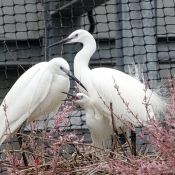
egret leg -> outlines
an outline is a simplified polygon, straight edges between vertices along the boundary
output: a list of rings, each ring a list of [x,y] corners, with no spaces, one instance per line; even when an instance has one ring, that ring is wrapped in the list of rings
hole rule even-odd
[[[19,130],[17,134],[17,138],[19,143],[20,149],[22,146],[22,135],[19,133],[24,133],[24,129],[26,125],[27,120],[25,121],[24,121]],[[23,152],[22,153],[23,161],[25,166],[28,166],[28,162],[26,154]]]
[[[135,131],[131,131],[131,140],[132,150],[131,151],[134,156],[136,156],[136,132]]]
[[[120,143],[121,143],[121,145],[125,144],[126,140],[124,134],[118,134]]]

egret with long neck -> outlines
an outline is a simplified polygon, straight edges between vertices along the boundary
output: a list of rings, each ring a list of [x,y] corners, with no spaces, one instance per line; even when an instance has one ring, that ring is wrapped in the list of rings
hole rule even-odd
[[[49,46],[49,47],[60,44],[71,43],[76,43],[78,42],[83,44],[83,48],[76,54],[74,61],[74,69],[75,75],[84,85],[87,89],[88,93],[82,88],[80,86],[80,91],[88,95],[92,100],[94,104],[95,108],[97,114],[103,115],[111,120],[111,114],[108,107],[111,101],[113,106],[113,111],[115,115],[115,124],[116,128],[124,126],[123,122],[119,120],[117,116],[119,116],[135,125],[139,125],[144,124],[150,118],[155,118],[155,115],[158,116],[166,111],[167,103],[163,98],[151,90],[147,88],[146,94],[144,90],[146,86],[134,78],[120,71],[114,69],[106,68],[96,68],[91,70],[88,66],[91,57],[96,49],[96,44],[95,40],[92,35],[88,32],[84,30],[80,29],[75,31],[66,38],[60,41]],[[149,105],[143,104],[146,96],[147,102],[144,103],[151,104]],[[115,83],[117,88],[114,87]],[[134,117],[137,115],[139,117]]]

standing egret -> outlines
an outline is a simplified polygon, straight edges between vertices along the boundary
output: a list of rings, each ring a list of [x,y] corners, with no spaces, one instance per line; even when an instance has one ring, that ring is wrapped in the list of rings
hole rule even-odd
[[[85,115],[86,120],[86,124],[91,134],[92,142],[93,140],[93,145],[100,148],[109,148],[111,145],[111,135],[114,133],[110,124],[110,120],[102,115],[98,116],[96,115],[94,105],[92,99],[90,98],[86,95],[82,93],[78,93],[75,95],[67,93],[75,98],[75,103],[79,105],[80,105],[81,108],[85,110],[86,116]]]
[[[66,94],[62,94],[61,92],[64,91],[68,92],[70,87],[69,77],[73,78],[78,83],[83,86],[71,73],[67,61],[62,58],[55,58],[51,60],[52,61],[39,63],[34,66],[25,72],[16,82],[10,90],[4,99],[0,107],[0,146],[6,138],[7,134],[17,132],[21,125],[26,121],[26,125],[30,124],[34,120],[42,115],[46,113],[48,114],[54,111],[58,110],[62,102],[66,98]],[[8,124],[6,123],[8,119]]]
[[[92,100],[94,104],[97,115],[99,113],[108,118],[111,119],[110,109],[104,104],[104,102],[109,106],[110,102],[112,102],[114,114],[118,115],[135,125],[139,125],[141,123],[145,123],[148,119],[148,110],[149,112],[149,116],[155,118],[156,114],[164,113],[167,105],[166,101],[161,97],[154,92],[148,89],[145,94],[145,85],[140,82],[134,78],[120,71],[114,69],[106,68],[96,68],[91,70],[88,66],[91,57],[96,49],[96,44],[95,40],[91,34],[83,29],[80,29],[75,31],[66,38],[49,46],[49,47],[66,43],[74,43],[78,42],[83,44],[83,48],[76,54],[74,61],[74,70],[75,76],[86,86],[88,93],[80,87],[81,92],[87,94]],[[115,118],[115,124],[116,128],[123,127],[125,124],[116,117]],[[147,106],[147,110],[143,103],[145,95],[149,101],[150,105]],[[114,88],[115,82],[118,87],[118,90]],[[124,104],[123,99],[129,105]],[[98,97],[100,96],[103,100],[103,101]],[[128,111],[128,107],[132,112]],[[133,114],[137,115],[137,119],[134,115]]]

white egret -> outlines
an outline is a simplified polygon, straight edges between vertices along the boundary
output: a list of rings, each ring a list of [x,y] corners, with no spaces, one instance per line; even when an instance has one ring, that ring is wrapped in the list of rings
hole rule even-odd
[[[55,58],[51,60],[52,61],[39,63],[32,67],[23,74],[16,82],[10,90],[4,99],[0,107],[0,146],[6,138],[8,133],[12,133],[17,132],[21,125],[25,122],[26,126],[38,117],[46,113],[48,114],[54,111],[58,110],[62,102],[66,98],[66,94],[60,93],[63,91],[69,92],[70,84],[69,77],[73,78],[78,83],[83,86],[71,73],[67,61],[62,58]],[[6,121],[6,120],[8,120],[8,125]]]
[[[111,147],[111,135],[114,133],[110,124],[110,120],[102,115],[98,116],[96,115],[94,106],[93,101],[93,100],[86,95],[82,93],[78,93],[75,95],[69,93],[63,92],[75,98],[75,103],[79,105],[80,105],[81,108],[85,110],[85,114],[86,124],[91,134],[91,136],[93,143],[94,146],[102,148],[106,148],[104,149]]]
[[[111,119],[110,111],[103,101],[108,105],[112,102],[113,108],[113,112],[117,115],[122,116],[122,118],[127,120],[135,125],[146,122],[148,119],[148,110],[150,116],[155,118],[155,114],[159,115],[160,113],[164,113],[167,106],[167,102],[163,100],[164,99],[155,93],[155,92],[148,89],[145,94],[144,90],[146,86],[134,78],[120,71],[108,68],[97,68],[90,70],[89,66],[88,68],[89,61],[96,49],[96,44],[95,40],[91,34],[84,30],[80,29],[75,31],[66,38],[49,46],[49,47],[60,44],[69,43],[73,43],[78,42],[83,44],[83,48],[76,54],[74,61],[74,71],[75,75],[84,85],[87,89],[88,93],[80,87],[81,92],[87,94],[92,100],[94,104],[96,113],[98,116],[98,113],[107,117],[107,118]],[[116,128],[123,127],[124,125],[116,116],[115,120],[115,124]],[[145,95],[150,104],[147,111],[143,103]],[[138,119],[135,118],[131,112],[128,111],[128,107],[124,103],[122,99],[129,104],[129,108],[134,114],[138,116]],[[114,80],[118,88],[118,92],[114,87]],[[101,95],[103,102],[99,97]]]

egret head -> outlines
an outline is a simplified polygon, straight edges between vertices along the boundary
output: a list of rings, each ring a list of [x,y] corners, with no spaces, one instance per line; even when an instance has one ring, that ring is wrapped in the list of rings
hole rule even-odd
[[[89,97],[82,93],[77,93],[75,97],[76,101],[75,99],[75,103],[79,104],[79,105],[87,103],[89,103],[90,99]]]
[[[88,31],[82,29],[78,29],[80,30],[77,30],[72,33],[66,38],[49,46],[46,48],[49,48],[56,45],[59,45],[67,43],[73,43],[77,42],[85,44],[86,42],[87,44],[87,41],[91,40],[95,41],[93,37]]]
[[[67,77],[67,76],[72,79],[74,80],[80,85],[87,91],[84,85],[72,74],[70,70],[69,65],[66,60],[65,60],[62,58],[56,57],[58,58],[55,58],[50,61],[49,62],[51,71],[52,71],[57,74]]]
[[[73,97],[74,101],[75,99],[75,103],[77,106],[77,108],[81,108],[85,110],[87,112],[92,113],[93,116],[95,112],[95,110],[93,100],[86,95],[82,93],[77,93],[76,95],[69,93],[65,92],[61,92],[68,95],[69,96]],[[69,99],[63,100],[65,101],[69,101],[72,99],[67,98]]]
[[[92,99],[90,98],[86,95],[82,93],[77,93],[75,97],[75,104],[77,104],[82,108],[87,111],[87,110],[91,109],[89,110],[94,111],[94,107]]]
[[[82,93],[77,93],[76,95],[69,93],[65,92],[61,92],[68,95],[69,96],[73,97],[74,100],[75,98],[75,103],[79,105],[84,109],[88,106],[93,106],[93,102],[92,102],[91,98],[90,98],[86,95]]]
[[[58,57],[57,58],[53,58],[50,62],[49,60],[49,63],[51,67],[52,71],[60,75],[67,77],[70,72],[71,74],[69,64],[68,65],[67,61],[62,58]]]

